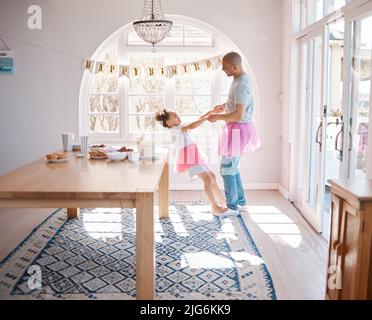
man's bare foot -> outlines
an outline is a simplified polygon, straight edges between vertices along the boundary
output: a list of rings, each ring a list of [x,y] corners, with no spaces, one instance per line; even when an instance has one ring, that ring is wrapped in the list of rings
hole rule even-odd
[[[227,208],[226,207],[222,207],[217,205],[213,206],[212,207],[212,213],[215,215],[222,214],[227,211]]]

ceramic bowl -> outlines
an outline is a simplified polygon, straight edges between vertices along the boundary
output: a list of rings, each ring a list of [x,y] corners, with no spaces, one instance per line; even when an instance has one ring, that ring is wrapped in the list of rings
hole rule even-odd
[[[107,153],[107,157],[111,160],[114,161],[120,161],[124,160],[127,156],[127,153],[125,152],[111,152]]]

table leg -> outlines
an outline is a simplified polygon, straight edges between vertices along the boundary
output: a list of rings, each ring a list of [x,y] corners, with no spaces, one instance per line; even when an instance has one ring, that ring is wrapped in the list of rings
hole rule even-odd
[[[80,209],[78,208],[67,208],[67,215],[68,219],[71,219],[78,218],[80,213]]]
[[[169,216],[169,165],[166,161],[160,181],[159,188],[159,193],[158,197],[159,205],[159,217],[162,218],[168,218]]]
[[[139,300],[153,300],[155,296],[155,261],[154,216],[154,193],[137,193],[136,198],[136,292],[137,290],[136,298]]]

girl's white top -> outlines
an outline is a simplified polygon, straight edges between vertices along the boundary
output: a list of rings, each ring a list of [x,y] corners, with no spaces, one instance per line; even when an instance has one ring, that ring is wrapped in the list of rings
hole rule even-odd
[[[186,125],[180,125],[178,126],[173,126],[173,127],[169,129],[171,134],[173,138],[173,144],[175,148],[183,148],[190,144],[194,143],[191,138],[189,134],[186,132],[182,132],[181,129]]]

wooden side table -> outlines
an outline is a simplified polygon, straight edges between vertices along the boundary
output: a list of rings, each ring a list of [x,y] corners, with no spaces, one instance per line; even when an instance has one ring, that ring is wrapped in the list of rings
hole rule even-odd
[[[337,300],[372,299],[372,180],[329,180],[331,187],[332,198],[331,215],[331,222],[327,276],[326,299]]]

